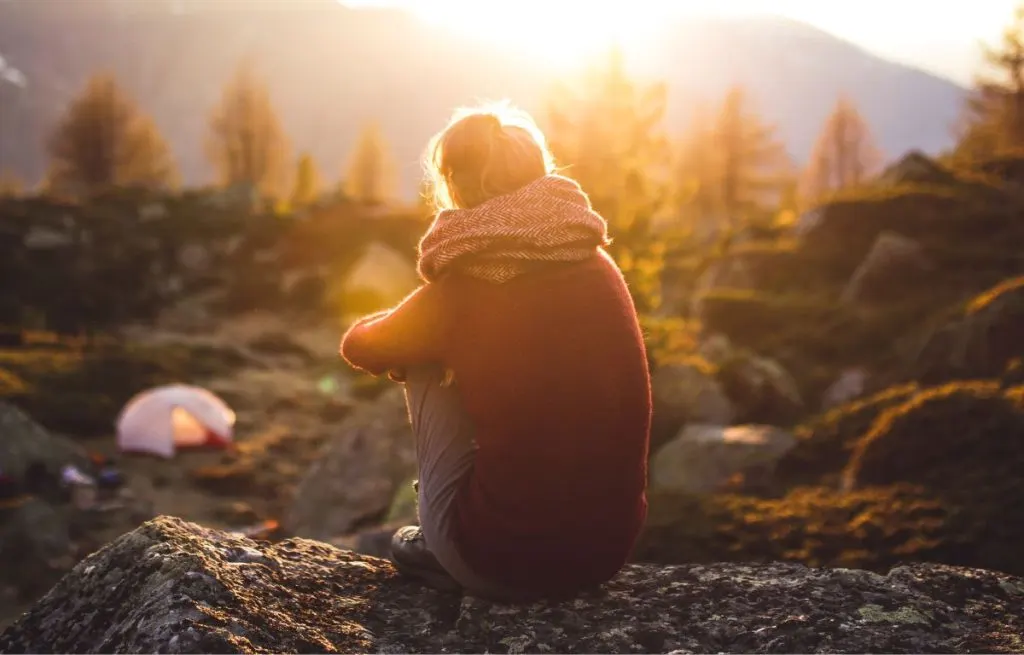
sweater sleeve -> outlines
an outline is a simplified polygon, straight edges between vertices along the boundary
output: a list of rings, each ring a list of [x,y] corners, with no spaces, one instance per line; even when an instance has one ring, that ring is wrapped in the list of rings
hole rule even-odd
[[[439,362],[442,358],[447,319],[442,304],[443,291],[439,283],[429,283],[418,288],[392,309],[365,317],[353,324],[341,340],[340,355],[355,368],[377,376],[389,371],[424,364]]]

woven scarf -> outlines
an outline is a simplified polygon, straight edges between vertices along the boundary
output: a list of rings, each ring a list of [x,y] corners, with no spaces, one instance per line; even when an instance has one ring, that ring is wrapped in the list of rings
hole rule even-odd
[[[470,209],[441,210],[419,243],[418,271],[423,279],[431,283],[450,269],[495,283],[506,282],[529,270],[537,262],[568,262],[584,260],[594,255],[598,247],[609,244],[606,221],[591,208],[589,198],[575,181],[558,175],[547,175],[511,193],[496,197]]]

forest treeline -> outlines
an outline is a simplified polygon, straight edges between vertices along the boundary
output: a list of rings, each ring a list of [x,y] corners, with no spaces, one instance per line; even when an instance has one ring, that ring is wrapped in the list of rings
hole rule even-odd
[[[588,191],[597,210],[609,220],[615,240],[615,255],[625,270],[635,272],[632,282],[642,288],[651,277],[642,273],[658,269],[667,238],[708,230],[720,243],[741,228],[771,228],[791,223],[799,212],[841,190],[854,187],[879,171],[887,154],[879,151],[868,125],[851,97],[840,97],[822,126],[809,160],[798,168],[771,122],[759,113],[755,102],[745,89],[736,85],[716,101],[695,105],[688,126],[666,126],[667,85],[636,80],[628,74],[621,53],[613,51],[553,91],[539,116],[558,163]],[[384,205],[394,200],[395,163],[378,125],[365,124],[343,172],[326,176],[309,153],[293,152],[267,86],[252,61],[241,62],[210,113],[204,149],[222,188],[241,188],[285,211],[306,207],[329,195],[369,205]],[[90,79],[54,126],[48,140],[49,172],[37,192],[68,198],[81,198],[126,186],[173,191],[181,184],[170,148],[153,121],[111,74],[101,73]],[[986,49],[987,75],[978,79],[956,131],[956,144],[944,157],[951,161],[1006,154],[1024,148],[1024,6],[1020,7],[998,45]],[[0,173],[0,196],[25,191],[12,176]]]

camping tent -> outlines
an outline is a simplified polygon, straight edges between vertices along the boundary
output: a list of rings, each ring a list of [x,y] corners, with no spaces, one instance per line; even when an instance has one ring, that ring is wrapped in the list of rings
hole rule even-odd
[[[153,454],[168,458],[173,457],[178,448],[206,446],[227,447],[232,443],[235,414],[225,402],[209,391],[199,387],[184,385],[168,385],[150,389],[138,394],[128,401],[117,420],[117,434],[118,446],[122,451]]]

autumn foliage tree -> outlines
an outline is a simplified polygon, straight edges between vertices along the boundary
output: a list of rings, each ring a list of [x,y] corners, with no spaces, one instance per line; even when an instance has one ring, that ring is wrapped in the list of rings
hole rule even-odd
[[[639,310],[644,311],[656,308],[660,302],[660,274],[666,244],[651,231],[654,221],[668,206],[670,198],[671,152],[663,124],[667,96],[665,84],[646,84],[633,79],[627,72],[622,54],[615,49],[606,58],[591,66],[579,84],[557,86],[549,103],[546,134],[555,159],[587,192],[595,209],[607,219],[613,241],[610,251],[627,277]]]
[[[380,205],[390,200],[394,192],[394,167],[386,142],[378,125],[371,122],[362,129],[348,163],[348,168],[343,181],[343,188],[346,195],[360,203],[368,205]]]
[[[988,73],[977,77],[973,92],[967,101],[958,131],[958,142],[955,154],[970,159],[1024,151],[1024,4],[1016,10],[1012,23],[1004,30],[1000,44],[996,47],[984,46],[984,58]]]
[[[50,159],[50,167],[47,178],[50,191],[73,196],[87,195],[117,187],[131,186],[153,188],[168,188],[177,182],[176,169],[169,149],[152,120],[145,115],[110,75],[99,75],[90,79],[82,93],[72,102],[47,142]]]
[[[697,104],[688,126],[677,145],[674,173],[674,204],[677,209],[679,218],[688,230],[702,232],[721,218],[721,201],[718,183],[718,154],[714,142],[714,126],[712,113],[707,105]]]
[[[831,192],[860,183],[876,172],[881,164],[881,154],[876,145],[865,120],[849,98],[841,97],[828,117],[816,142],[802,180],[802,195],[811,200],[819,199]]]
[[[679,221],[705,239],[716,236],[724,248],[738,230],[770,222],[783,205],[794,174],[790,160],[781,142],[776,138],[774,127],[762,120],[742,88],[731,88],[717,107],[698,105],[683,136],[676,145],[675,181],[675,211]]]
[[[785,186],[791,164],[783,144],[776,136],[774,127],[761,119],[745,91],[737,86],[729,90],[720,107],[712,131],[712,142],[717,158],[716,174],[719,200],[727,228],[734,231],[763,215],[767,207],[775,207]]]
[[[297,208],[307,206],[315,202],[320,193],[321,185],[320,173],[312,156],[305,152],[298,160],[291,199],[292,206]]]
[[[267,197],[279,197],[285,194],[290,171],[290,147],[272,102],[269,90],[251,63],[245,62],[238,69],[225,88],[221,99],[211,116],[206,144],[207,154],[218,175],[220,183],[226,187],[246,186]]]

